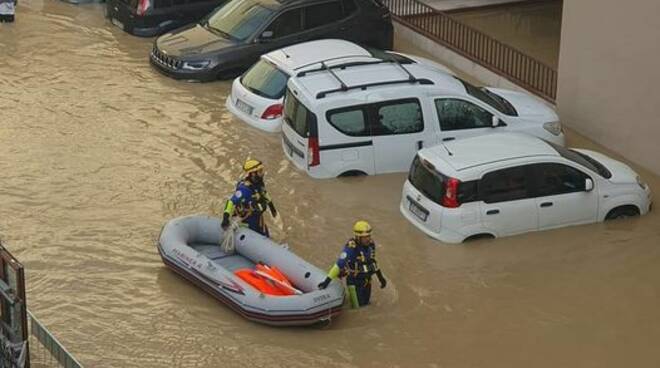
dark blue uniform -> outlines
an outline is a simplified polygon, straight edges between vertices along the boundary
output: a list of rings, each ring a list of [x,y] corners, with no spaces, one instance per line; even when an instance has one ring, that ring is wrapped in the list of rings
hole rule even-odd
[[[256,185],[248,181],[242,180],[237,183],[235,192],[227,203],[224,212],[231,216],[236,215],[242,218],[242,222],[247,225],[250,229],[268,237],[269,233],[268,229],[265,223],[263,214],[267,207],[270,200],[266,191],[263,185]]]
[[[336,264],[339,270],[339,277],[345,276],[349,292],[349,296],[353,307],[363,306],[369,304],[371,292],[371,276],[378,271],[378,266],[376,260],[375,242],[371,241],[367,246],[359,245],[354,239],[350,239],[346,244]]]

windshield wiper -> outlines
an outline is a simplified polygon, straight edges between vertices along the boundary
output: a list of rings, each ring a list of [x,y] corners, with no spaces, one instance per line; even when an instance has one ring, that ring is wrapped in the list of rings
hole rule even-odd
[[[231,40],[235,40],[235,37],[234,37],[228,33],[218,28],[211,26],[209,22],[207,21],[202,24],[202,26],[203,26],[209,30],[216,34],[218,34],[227,39]]]

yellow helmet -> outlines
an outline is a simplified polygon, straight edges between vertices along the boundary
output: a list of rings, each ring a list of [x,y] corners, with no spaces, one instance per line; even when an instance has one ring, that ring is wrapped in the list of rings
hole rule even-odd
[[[246,173],[250,173],[255,172],[264,168],[264,167],[261,161],[254,159],[247,159],[243,165],[243,169]]]
[[[367,236],[371,235],[372,229],[372,228],[369,223],[363,220],[360,220],[355,223],[353,227],[354,235],[357,237]]]

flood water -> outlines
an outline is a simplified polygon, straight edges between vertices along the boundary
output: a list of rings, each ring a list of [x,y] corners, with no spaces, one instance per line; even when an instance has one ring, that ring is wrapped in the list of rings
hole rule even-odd
[[[423,235],[399,214],[398,206],[404,174],[349,179],[313,180],[295,169],[282,154],[278,135],[264,134],[231,117],[223,105],[231,83],[188,84],[168,79],[150,68],[147,56],[153,40],[133,37],[108,24],[99,5],[75,6],[52,0],[24,0],[19,3],[16,24],[0,24],[0,236],[26,268],[29,308],[86,367],[641,367],[660,367],[660,283],[660,225],[658,210],[642,218],[554,230],[460,245],[444,245]],[[218,213],[240,174],[240,165],[246,157],[257,157],[267,164],[267,184],[284,220],[271,224],[275,239],[288,242],[295,252],[325,270],[335,260],[356,219],[365,218],[374,226],[381,267],[390,282],[385,290],[374,289],[372,306],[355,311],[347,310],[327,328],[273,328],[249,322],[168,269],[161,262],[154,243],[163,224],[171,218],[196,213]],[[606,150],[570,132],[569,145]],[[637,167],[656,193],[660,193],[660,179]]]
[[[562,8],[563,0],[548,0],[539,2],[518,3],[507,6],[499,6],[488,9],[481,9],[462,11],[457,11],[451,15],[458,20],[489,35],[494,38],[523,52],[556,69],[558,67],[561,32]]]

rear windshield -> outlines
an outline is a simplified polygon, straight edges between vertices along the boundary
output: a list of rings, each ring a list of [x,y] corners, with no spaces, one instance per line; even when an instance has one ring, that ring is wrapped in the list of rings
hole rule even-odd
[[[277,68],[271,63],[261,59],[248,70],[241,78],[241,84],[253,93],[266,98],[275,99],[279,99],[283,96],[286,89],[286,84],[289,76]]]
[[[413,186],[424,194],[428,198],[436,203],[440,203],[442,198],[445,194],[445,187],[443,184],[445,180],[445,177],[432,168],[430,164],[416,156],[411,166],[408,179]]]
[[[203,23],[208,29],[225,37],[237,41],[244,41],[255,33],[267,20],[274,12],[269,3],[265,1],[251,0],[232,0],[210,14]]]
[[[603,177],[607,179],[611,178],[612,174],[606,167],[596,160],[589,156],[579,152],[569,149],[563,147],[546,141],[549,145],[553,147],[561,156],[582,166],[587,168]]]
[[[284,121],[300,136],[305,138],[309,137],[309,115],[311,114],[308,110],[295,96],[288,88],[285,98],[283,116]]]

